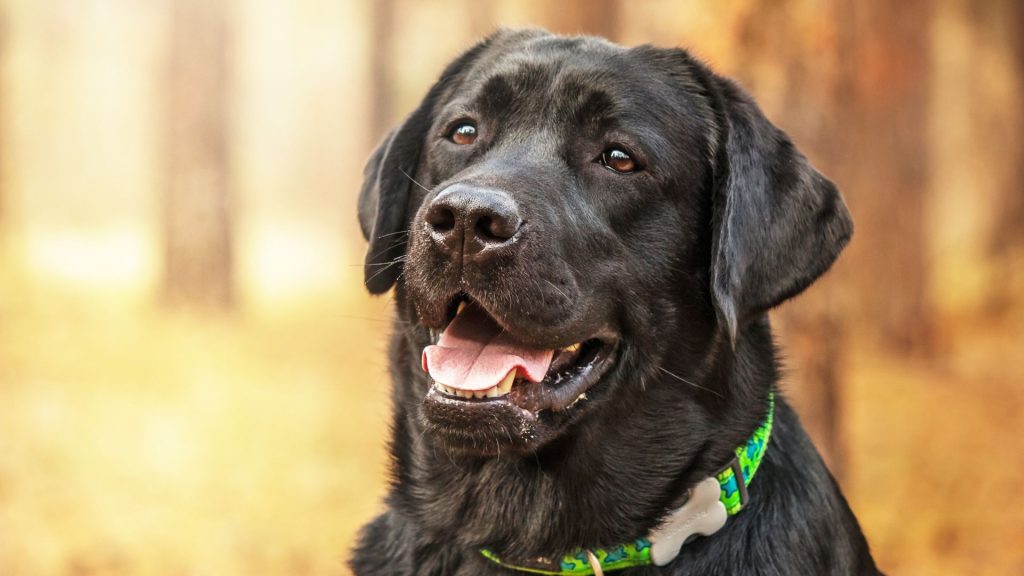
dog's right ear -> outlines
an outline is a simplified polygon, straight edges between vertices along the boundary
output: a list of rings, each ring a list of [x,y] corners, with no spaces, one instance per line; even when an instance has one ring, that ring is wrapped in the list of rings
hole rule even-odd
[[[768,121],[749,95],[732,82],[718,77],[717,84],[724,136],[721,153],[727,169],[715,194],[712,266],[712,292],[719,319],[734,344],[744,324],[787,299],[800,293],[829,268],[850,239],[853,227],[849,212],[836,186],[815,169],[784,133]]]
[[[364,265],[364,282],[369,292],[375,294],[384,293],[395,283],[403,268],[402,259],[407,241],[409,221],[416,208],[409,205],[413,196],[410,191],[420,160],[421,151],[431,126],[438,99],[449,90],[464,70],[480,56],[488,46],[536,33],[520,31],[500,30],[472,47],[449,65],[418,107],[403,123],[389,134],[372,154],[364,170],[364,180],[358,200],[358,214],[362,233],[369,243]]]

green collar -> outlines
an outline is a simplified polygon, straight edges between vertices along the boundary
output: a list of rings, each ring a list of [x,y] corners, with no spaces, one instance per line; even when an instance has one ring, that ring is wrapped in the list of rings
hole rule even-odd
[[[645,537],[607,549],[580,549],[557,560],[538,558],[525,563],[510,564],[487,549],[480,550],[486,558],[506,568],[534,574],[557,575],[601,575],[605,572],[646,565],[664,565],[672,561],[678,554],[680,547],[693,536],[712,534],[724,525],[726,518],[738,513],[749,500],[747,487],[752,480],[765,454],[771,433],[774,411],[774,393],[770,393],[767,417],[746,443],[736,448],[734,457],[726,467],[712,478],[708,478],[694,486],[686,503],[669,515],[665,523]]]

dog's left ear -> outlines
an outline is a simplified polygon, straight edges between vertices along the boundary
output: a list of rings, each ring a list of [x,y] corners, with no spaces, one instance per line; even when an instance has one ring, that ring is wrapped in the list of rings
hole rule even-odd
[[[801,292],[828,269],[848,242],[853,232],[852,220],[835,185],[818,172],[794,146],[786,135],[768,121],[752,99],[731,81],[715,77],[719,92],[719,116],[724,119],[723,138],[716,169],[727,172],[720,175],[718,188],[715,192],[711,266],[712,294],[720,321],[734,344],[740,331],[748,321]]]
[[[411,195],[410,191],[419,161],[421,148],[431,123],[432,109],[439,90],[437,84],[416,110],[381,142],[371,156],[364,169],[364,179],[358,199],[358,214],[361,230],[368,243],[364,264],[364,283],[371,294],[385,293],[396,281],[402,269],[401,261],[407,240],[406,225]]]
[[[437,100],[451,85],[454,80],[501,32],[480,42],[449,64],[415,111],[385,138],[373,153],[364,169],[364,181],[358,198],[358,217],[363,235],[369,242],[364,265],[364,282],[370,293],[383,294],[395,283],[402,269],[401,259],[404,253],[407,237],[406,227],[410,214],[410,188],[413,184],[423,145],[431,126]]]

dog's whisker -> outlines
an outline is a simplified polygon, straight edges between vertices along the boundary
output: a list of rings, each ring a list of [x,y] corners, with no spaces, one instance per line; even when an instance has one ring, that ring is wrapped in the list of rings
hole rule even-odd
[[[407,244],[407,240],[403,239],[396,240],[398,241],[393,241],[383,248],[367,256],[367,260],[372,260],[390,250],[398,248],[403,248]]]
[[[395,265],[400,263],[400,261],[391,261],[393,262],[386,263],[386,265],[365,280],[364,283],[368,285],[371,281],[387,270],[391,267]]]
[[[403,255],[395,259],[388,262],[380,263],[371,263],[360,265],[363,266],[386,266],[405,261],[407,257]]]
[[[544,277],[544,281],[546,282],[557,292],[564,298],[566,302],[570,302],[571,300],[568,295],[552,282]]]
[[[401,230],[394,232],[383,234],[378,235],[377,237],[382,238],[387,237],[404,234],[408,234],[409,230],[407,229],[405,230]]]
[[[429,193],[431,190],[419,182],[401,168],[399,167],[399,171],[407,178],[412,182],[425,191]]]
[[[699,389],[706,391],[715,395],[720,398],[724,397],[718,392],[709,388],[702,386],[680,376],[660,366],[657,368],[661,371],[678,380]]]

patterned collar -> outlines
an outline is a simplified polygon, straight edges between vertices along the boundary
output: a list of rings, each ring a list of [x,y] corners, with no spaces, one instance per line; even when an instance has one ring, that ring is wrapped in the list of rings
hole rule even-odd
[[[503,560],[488,549],[480,550],[486,558],[506,568],[534,574],[557,575],[602,575],[606,572],[647,565],[664,565],[674,560],[683,544],[696,535],[711,535],[723,526],[728,516],[736,515],[750,499],[746,488],[752,480],[765,454],[771,433],[774,411],[774,393],[770,393],[767,416],[760,426],[744,444],[736,448],[734,457],[724,469],[694,486],[686,503],[668,516],[664,523],[645,537],[607,549],[580,549],[557,560],[542,558],[513,563]]]

